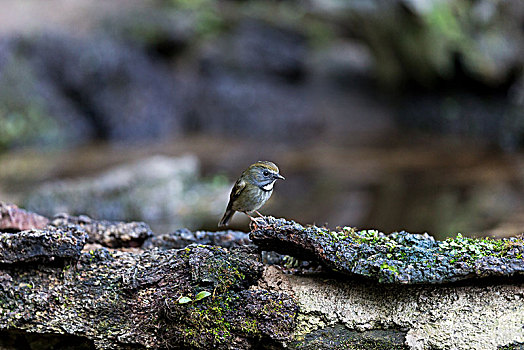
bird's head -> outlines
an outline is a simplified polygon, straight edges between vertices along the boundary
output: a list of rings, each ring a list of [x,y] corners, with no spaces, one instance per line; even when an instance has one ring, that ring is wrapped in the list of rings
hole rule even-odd
[[[246,175],[248,176],[252,183],[256,185],[261,189],[265,191],[271,191],[276,180],[279,179],[286,179],[281,175],[279,174],[279,170],[277,166],[273,162],[265,161],[258,161],[250,166],[246,171]]]

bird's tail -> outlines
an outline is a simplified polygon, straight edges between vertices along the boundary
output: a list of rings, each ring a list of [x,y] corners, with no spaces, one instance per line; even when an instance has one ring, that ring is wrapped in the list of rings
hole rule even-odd
[[[227,226],[229,223],[235,211],[231,209],[227,209],[224,215],[220,221],[218,225],[218,227],[220,227]]]

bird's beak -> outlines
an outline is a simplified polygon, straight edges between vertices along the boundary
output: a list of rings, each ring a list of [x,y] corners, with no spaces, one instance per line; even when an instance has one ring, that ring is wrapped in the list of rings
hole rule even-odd
[[[284,178],[283,176],[279,174],[275,174],[274,176],[276,179],[280,179],[285,180],[285,176]]]

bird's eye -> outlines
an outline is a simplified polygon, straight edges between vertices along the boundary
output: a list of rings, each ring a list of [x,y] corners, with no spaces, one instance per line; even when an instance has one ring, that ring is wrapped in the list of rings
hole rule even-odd
[[[264,176],[268,176],[269,175],[269,171],[265,170],[263,173]]]

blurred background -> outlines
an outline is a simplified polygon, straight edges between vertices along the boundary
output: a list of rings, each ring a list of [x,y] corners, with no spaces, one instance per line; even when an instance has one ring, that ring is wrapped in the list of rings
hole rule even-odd
[[[0,199],[49,216],[65,211],[101,219],[147,221],[158,234],[181,228],[214,230],[225,208],[233,182],[248,165],[259,159],[276,161],[287,180],[278,183],[262,213],[330,227],[347,226],[393,231],[427,232],[440,239],[460,233],[471,236],[509,236],[524,231],[524,3],[519,1],[371,0],[247,0],[243,1],[181,0],[2,0],[0,18]],[[232,227],[247,230],[247,218],[237,213]]]

